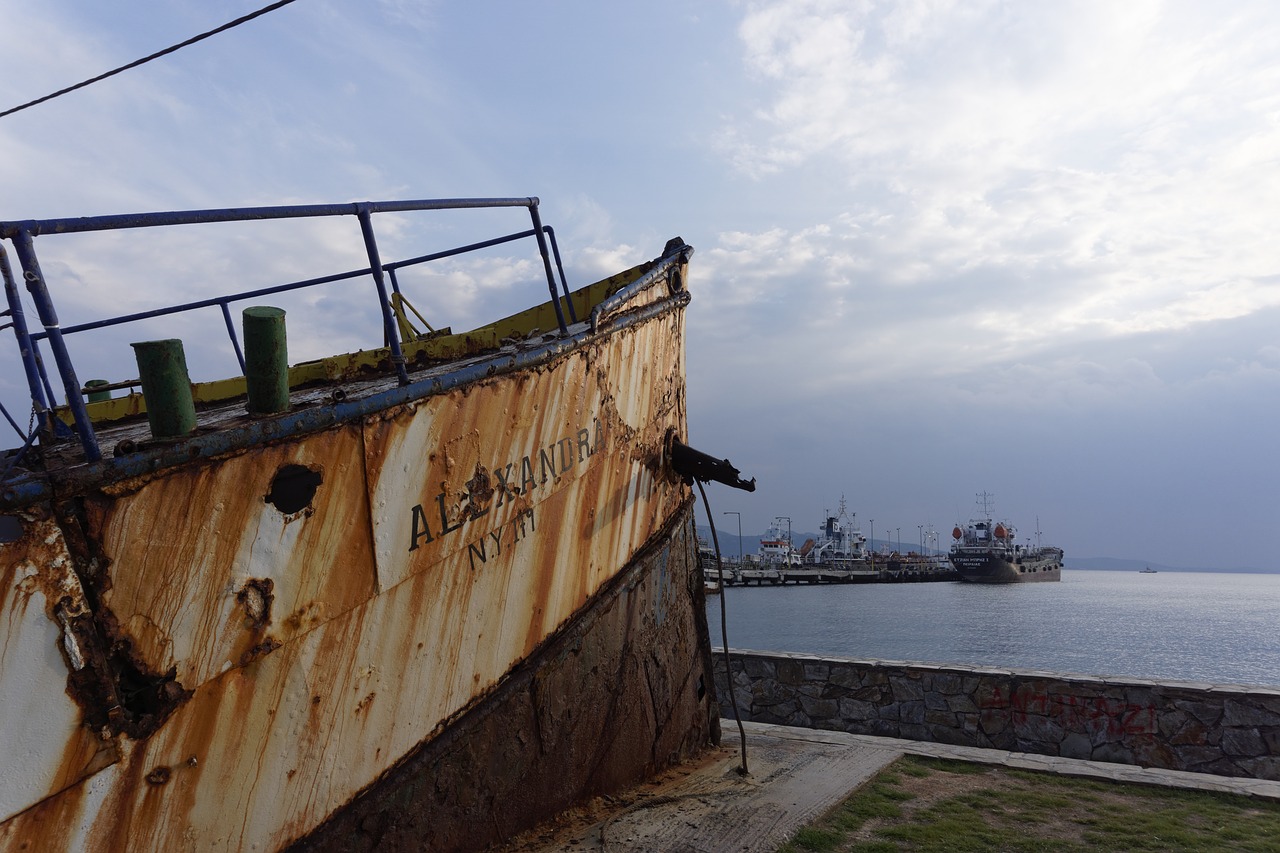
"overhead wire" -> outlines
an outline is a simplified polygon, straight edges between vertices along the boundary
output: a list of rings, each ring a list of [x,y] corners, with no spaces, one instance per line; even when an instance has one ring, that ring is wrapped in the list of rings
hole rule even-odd
[[[0,119],[85,87],[156,59],[245,23],[291,3],[296,0],[277,0],[277,1],[216,28],[97,76],[4,111],[0,113]]]

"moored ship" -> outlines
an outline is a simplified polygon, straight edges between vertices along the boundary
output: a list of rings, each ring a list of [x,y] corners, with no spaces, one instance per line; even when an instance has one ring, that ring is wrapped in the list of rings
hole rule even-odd
[[[784,572],[784,581],[833,582],[870,582],[877,579],[878,574],[871,565],[866,552],[866,540],[856,523],[856,516],[848,513],[845,499],[842,494],[836,514],[824,514],[821,532],[816,539],[809,539],[799,548],[800,566],[788,567]]]
[[[806,564],[829,566],[833,568],[851,570],[865,568],[867,563],[866,540],[856,523],[856,515],[848,514],[846,500],[842,494],[836,515],[827,514],[824,518],[821,532],[816,540],[807,540],[801,548],[802,561]]]
[[[950,553],[950,561],[962,582],[996,584],[1050,581],[1060,581],[1063,557],[1062,549],[1054,546],[1022,544],[1016,543],[1016,530],[1009,522],[993,520],[990,508],[990,495],[984,492],[979,495],[980,516],[970,520],[963,529],[958,524],[953,530],[953,543]]]
[[[688,476],[672,464],[685,439],[684,314],[690,247],[675,238],[657,259],[569,293],[552,233],[541,225],[536,198],[315,205],[0,223],[36,312],[33,323],[1,246],[8,316],[31,397],[33,430],[16,429],[21,446],[0,456],[0,689],[5,697],[0,750],[0,850],[373,849],[471,850],[510,836],[580,799],[616,790],[702,749],[719,736]],[[357,219],[369,266],[108,320],[62,327],[33,244],[85,232],[303,217]],[[525,311],[464,333],[417,331],[401,280],[420,265],[505,243],[535,241],[551,297]],[[175,340],[137,344],[139,380],[82,384],[66,344],[73,334],[173,313],[220,309],[243,376],[192,384]],[[367,285],[381,319],[372,348],[291,366],[284,362],[283,311],[254,305],[271,294],[338,283]],[[375,216],[477,208],[526,210],[532,227],[486,241],[383,262],[375,239]],[[243,352],[228,307],[246,302]]]
[[[801,561],[800,553],[793,547],[790,526],[790,518],[778,516],[759,541],[758,562],[770,567],[779,568],[799,565]]]

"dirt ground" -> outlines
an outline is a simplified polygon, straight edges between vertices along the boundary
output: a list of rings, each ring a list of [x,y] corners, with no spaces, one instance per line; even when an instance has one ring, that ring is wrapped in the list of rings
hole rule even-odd
[[[583,803],[498,849],[503,853],[698,851],[702,853],[786,853],[912,850],[1070,851],[1074,853],[1097,850],[1186,851],[1223,850],[1280,853],[1280,798],[1180,789],[1018,769],[969,761],[909,756],[860,741],[847,744],[835,735],[768,730],[751,734],[751,774],[740,775],[736,750],[722,746],[690,765],[673,768],[623,793]]]
[[[613,796],[598,797],[564,811],[538,827],[522,834],[504,844],[489,849],[488,853],[547,853],[554,850],[570,851],[607,849],[610,826],[621,817],[650,807],[670,804],[671,798],[660,793],[664,787],[680,781],[689,775],[690,766],[678,766],[662,772],[646,782]],[[696,800],[691,800],[688,807],[696,810],[699,805]]]
[[[504,845],[491,849],[490,853],[547,853],[551,851],[609,850],[614,827],[624,816],[656,806],[670,806],[674,798],[663,795],[664,788],[686,776],[687,768],[674,768],[639,786],[614,796],[596,798],[559,814],[554,819]],[[920,821],[934,806],[969,794],[996,802],[1017,803],[1034,790],[1034,780],[998,766],[970,766],[968,772],[958,773],[933,770],[915,775],[903,771],[900,763],[885,771],[898,789],[911,798],[901,800],[902,815],[896,818],[871,818],[834,850],[844,850],[875,840],[877,829]],[[1071,805],[1058,804],[1027,827],[1027,832],[1047,842],[1086,843],[1082,830],[1097,802],[1091,797],[1087,802],[1078,800]],[[1108,805],[1124,808],[1142,808],[1143,800],[1122,786],[1112,786],[1097,793]],[[677,804],[683,819],[693,822],[705,818],[705,812],[716,805],[705,798],[694,797]]]

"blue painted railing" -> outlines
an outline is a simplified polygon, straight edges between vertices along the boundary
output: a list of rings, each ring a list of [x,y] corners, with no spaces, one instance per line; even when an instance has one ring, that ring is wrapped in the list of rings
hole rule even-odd
[[[395,294],[400,293],[396,270],[531,237],[536,239],[561,335],[569,331],[557,289],[557,280],[569,309],[569,321],[577,323],[553,230],[540,222],[537,197],[364,202],[326,205],[305,205],[131,214],[80,218],[0,222],[0,239],[10,240],[43,331],[30,332],[17,286],[2,243],[0,247],[0,266],[7,305],[3,328],[13,328],[42,441],[52,441],[62,423],[53,414],[54,391],[39,350],[40,341],[47,341],[86,461],[97,462],[102,455],[87,411],[82,388],[64,341],[66,335],[215,306],[219,308],[242,372],[245,363],[229,307],[233,303],[344,280],[371,276],[377,292],[386,342],[401,385],[409,383],[398,330],[387,290],[387,277]],[[41,236],[175,225],[353,215],[358,219],[369,262],[369,267],[74,325],[62,328],[34,249],[34,238]],[[373,226],[373,213],[431,211],[509,207],[527,208],[533,228],[447,250],[388,263],[381,262]],[[26,433],[5,410],[3,414],[23,440],[23,453],[30,447],[36,435]]]

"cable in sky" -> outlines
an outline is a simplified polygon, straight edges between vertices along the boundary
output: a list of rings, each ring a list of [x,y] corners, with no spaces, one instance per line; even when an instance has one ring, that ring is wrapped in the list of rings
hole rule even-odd
[[[295,0],[277,0],[279,1],[206,32],[110,71],[10,109],[0,112],[0,119],[4,117],[71,92],[138,66],[225,31],[293,2]]]

